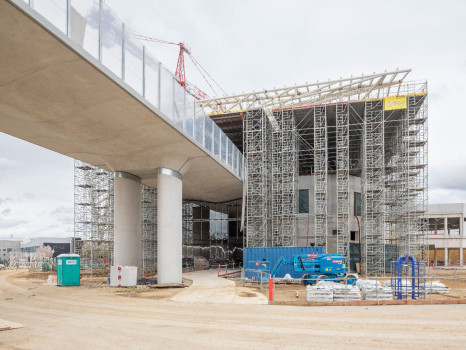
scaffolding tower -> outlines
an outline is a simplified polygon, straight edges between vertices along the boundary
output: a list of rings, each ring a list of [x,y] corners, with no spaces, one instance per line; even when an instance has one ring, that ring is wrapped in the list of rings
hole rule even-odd
[[[141,186],[142,208],[141,232],[142,242],[142,266],[143,270],[155,270],[157,267],[157,191],[149,186],[143,185]]]
[[[316,106],[314,109],[314,192],[315,196],[314,200],[315,226],[314,234],[315,238],[315,245],[327,247],[327,184],[328,162],[328,147],[326,105],[322,106]]]
[[[277,124],[277,128],[272,128],[272,149],[271,156],[272,160],[271,193],[272,210],[271,231],[271,246],[291,246],[296,245],[296,218],[298,201],[297,197],[298,177],[298,162],[297,157],[298,141],[293,110],[280,110],[274,114],[275,119]]]
[[[427,174],[427,102],[424,96],[411,93],[407,99],[408,106],[406,116],[404,123],[403,136],[404,150],[405,154],[404,159],[405,180],[406,188],[404,201],[405,205],[403,219],[404,228],[399,246],[401,250],[400,253],[410,254],[420,260],[426,261],[428,257],[428,252],[427,239],[425,233],[427,229]],[[415,91],[413,87],[408,85],[409,92]]]
[[[363,160],[362,183],[362,198],[363,212],[361,246],[362,258],[361,271],[365,274],[383,274],[385,271],[385,180],[384,176],[385,172],[385,157],[384,138],[385,134],[384,125],[384,115],[383,100],[365,101],[365,117],[363,127]]]
[[[91,266],[95,264],[96,259],[102,256],[113,262],[113,177],[111,173],[94,166],[75,160],[74,175],[74,237],[77,238],[75,246],[75,252],[90,262]]]
[[[349,103],[341,103],[336,106],[336,133],[337,175],[336,179],[337,195],[337,253],[342,255],[348,258],[348,246],[350,230],[349,225],[350,204],[349,201],[349,120]]]
[[[269,124],[267,116],[262,109],[246,111],[243,123],[244,137],[243,141],[244,157],[244,178],[245,196],[244,196],[246,239],[245,246],[250,247],[263,247],[271,246],[270,234],[269,230],[270,226],[269,219],[270,219],[269,180],[270,175],[269,170],[270,166],[269,159]]]

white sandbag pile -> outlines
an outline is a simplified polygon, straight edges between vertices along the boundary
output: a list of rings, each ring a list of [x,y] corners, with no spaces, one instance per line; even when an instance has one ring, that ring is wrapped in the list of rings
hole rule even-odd
[[[343,285],[342,284],[343,288],[338,288],[334,290],[333,295],[333,300],[336,301],[346,301],[357,300],[361,300],[361,296],[360,289],[356,286],[347,285]]]
[[[393,293],[391,287],[382,287],[379,281],[373,280],[368,280],[360,279],[356,281],[356,286],[360,288],[362,293],[364,300],[393,300]]]
[[[331,290],[333,291],[339,289],[344,289],[345,287],[345,285],[343,284],[330,281],[318,281],[316,284],[316,286],[321,288],[324,289]]]
[[[308,301],[340,301],[361,300],[361,296],[359,288],[355,286],[346,285],[329,281],[320,281],[314,286],[307,286],[306,295]]]
[[[322,287],[307,285],[306,290],[306,300],[309,301],[323,301],[327,302],[329,301],[333,301],[333,291]]]
[[[376,287],[371,288],[373,289],[367,288],[363,289],[362,292],[365,301],[366,300],[393,300],[393,292],[391,288],[387,287],[378,286]]]
[[[443,283],[437,281],[433,281],[431,282],[427,282],[425,283],[426,293],[437,294],[445,294],[449,292],[449,288],[444,285]]]
[[[406,280],[407,279],[402,279],[401,282],[401,286],[404,287],[411,287],[411,285],[410,281]],[[391,288],[392,286],[392,282],[393,281],[389,280],[384,283],[385,288],[386,287],[390,287]],[[395,287],[394,285],[393,287]]]
[[[380,282],[375,280],[371,280],[359,279],[356,282],[356,286],[363,291],[363,290],[368,289],[374,289],[376,286],[379,287],[381,286]]]

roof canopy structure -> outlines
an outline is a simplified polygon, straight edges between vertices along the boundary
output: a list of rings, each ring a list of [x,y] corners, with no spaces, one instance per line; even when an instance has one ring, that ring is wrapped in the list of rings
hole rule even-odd
[[[261,108],[268,110],[296,108],[301,108],[314,105],[336,103],[342,101],[359,101],[371,99],[378,99],[389,96],[403,95],[415,93],[422,93],[427,91],[404,91],[402,83],[407,76],[411,71],[410,69],[398,70],[364,76],[345,78],[295,86],[229,96],[199,101],[200,106],[209,114],[217,115],[220,114],[228,114],[248,110]]]

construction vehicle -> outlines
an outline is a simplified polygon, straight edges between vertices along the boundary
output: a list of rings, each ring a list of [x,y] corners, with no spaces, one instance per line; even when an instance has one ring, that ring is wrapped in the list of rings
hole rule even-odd
[[[292,265],[295,271],[303,272],[302,279],[303,284],[314,284],[320,281],[325,281],[344,282],[350,285],[354,285],[356,282],[357,276],[347,274],[347,265],[346,258],[339,254],[301,254],[299,255],[294,255],[292,261],[282,256],[270,271],[271,278],[275,277],[278,270],[283,264],[288,265]],[[266,259],[260,263],[265,269],[270,265],[270,259]]]

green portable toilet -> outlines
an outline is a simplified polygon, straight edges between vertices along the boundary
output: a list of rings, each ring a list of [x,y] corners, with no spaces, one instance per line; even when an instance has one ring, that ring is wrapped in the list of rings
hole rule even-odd
[[[62,254],[57,257],[57,286],[73,286],[80,285],[80,256],[76,254]]]

